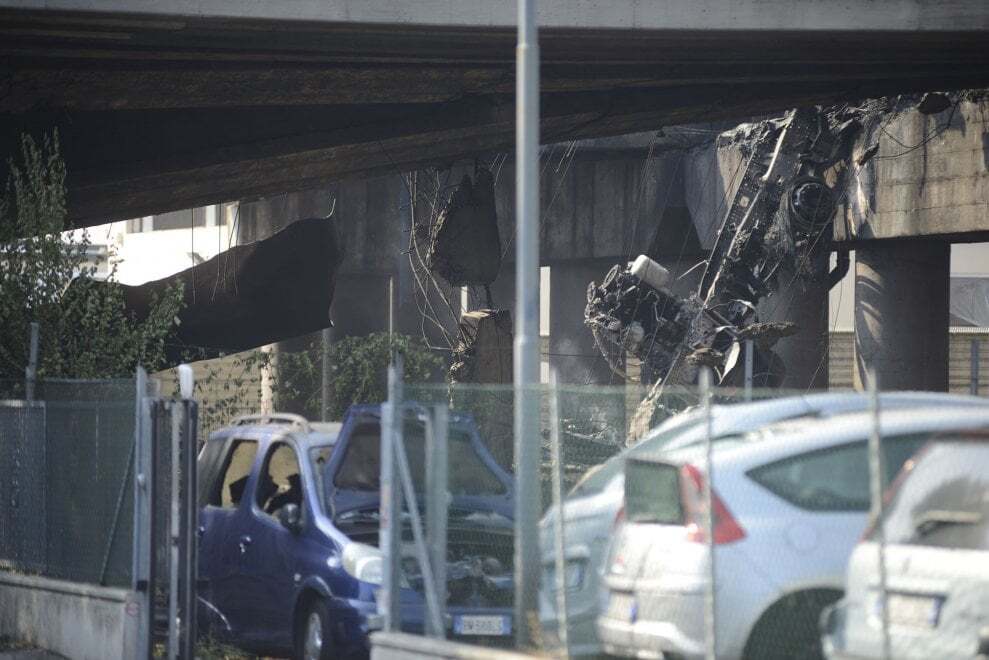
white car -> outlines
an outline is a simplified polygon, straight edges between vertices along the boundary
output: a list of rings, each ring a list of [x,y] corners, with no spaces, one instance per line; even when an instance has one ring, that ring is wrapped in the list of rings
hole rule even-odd
[[[642,441],[588,472],[574,487],[567,497],[564,508],[568,595],[568,639],[571,656],[597,655],[601,650],[595,626],[600,611],[599,578],[615,518],[622,504],[625,462],[628,457],[660,447],[687,444],[704,436],[701,412],[694,410],[677,415],[650,432]],[[766,401],[712,406],[713,436],[722,437],[744,433],[780,420],[811,416],[819,418],[866,409],[869,404],[865,395],[849,392],[795,396]],[[543,583],[540,592],[540,616],[545,638],[555,640],[558,629],[555,595],[553,525],[557,509],[551,506],[541,521],[541,547],[543,566]],[[922,392],[895,392],[881,395],[881,405],[886,409],[923,406],[987,406],[987,400],[978,397]]]
[[[886,596],[881,598],[878,565],[879,549],[873,529],[855,549],[849,562],[846,597],[822,618],[825,654],[834,660],[883,658],[882,604],[885,599],[889,626],[890,656],[899,659],[970,659],[989,656],[989,436],[984,431],[977,434],[948,434],[931,442],[907,463],[890,494],[884,518],[886,582]]]
[[[806,418],[785,422],[746,435],[719,439],[713,444],[713,491],[716,592],[716,655],[720,658],[820,658],[818,623],[823,608],[841,598],[848,557],[866,527],[870,498],[867,440],[871,427],[870,413],[853,413],[824,420]],[[616,529],[604,577],[608,598],[597,623],[605,653],[646,658],[697,658],[705,656],[705,595],[709,581],[709,553],[701,510],[703,501],[705,444],[699,443],[630,459],[626,471],[624,520]],[[989,421],[989,406],[970,409],[937,407],[885,411],[881,419],[885,473],[892,476],[932,434],[985,426]]]

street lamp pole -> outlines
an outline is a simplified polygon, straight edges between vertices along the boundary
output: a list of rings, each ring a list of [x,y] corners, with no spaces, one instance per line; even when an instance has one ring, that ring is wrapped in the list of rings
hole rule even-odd
[[[538,622],[538,588],[540,576],[538,521],[540,509],[539,467],[540,451],[538,382],[540,361],[539,346],[539,53],[535,14],[535,0],[518,0],[518,38],[516,52],[516,308],[514,362],[514,448],[516,468],[515,599],[515,628],[519,647],[533,646]]]

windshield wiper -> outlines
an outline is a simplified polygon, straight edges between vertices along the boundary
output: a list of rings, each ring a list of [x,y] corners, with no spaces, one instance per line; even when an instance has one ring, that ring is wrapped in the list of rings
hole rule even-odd
[[[979,512],[969,511],[935,510],[928,510],[914,520],[914,528],[919,537],[924,537],[945,526],[968,525],[978,524],[983,519],[983,514]]]

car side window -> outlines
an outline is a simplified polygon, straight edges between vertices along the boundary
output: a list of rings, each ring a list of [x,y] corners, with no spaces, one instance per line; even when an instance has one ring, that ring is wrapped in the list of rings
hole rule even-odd
[[[281,442],[271,445],[256,488],[256,500],[258,507],[268,515],[275,516],[278,510],[288,504],[302,505],[302,487],[299,463],[295,450],[288,443]]]
[[[223,469],[222,476],[210,498],[209,504],[225,508],[236,508],[241,501],[258,449],[257,442],[252,440],[234,440],[227,455],[226,463]]]
[[[869,467],[867,444],[864,440],[793,456],[749,471],[749,476],[758,483],[786,501],[804,510],[839,512],[868,511],[870,506]],[[883,453],[886,485],[894,478],[904,463],[927,439],[927,435],[890,437],[883,439]]]

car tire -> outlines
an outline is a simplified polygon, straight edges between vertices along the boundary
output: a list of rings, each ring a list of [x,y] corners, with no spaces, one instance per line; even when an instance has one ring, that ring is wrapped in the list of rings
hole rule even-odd
[[[320,598],[314,598],[303,611],[300,619],[296,628],[293,657],[297,660],[331,660],[337,656],[333,640],[331,619],[329,609],[325,601]]]
[[[785,597],[771,606],[759,619],[749,637],[743,654],[744,660],[819,660],[823,658],[819,621],[824,608],[840,599],[840,591],[820,589],[795,593]]]

